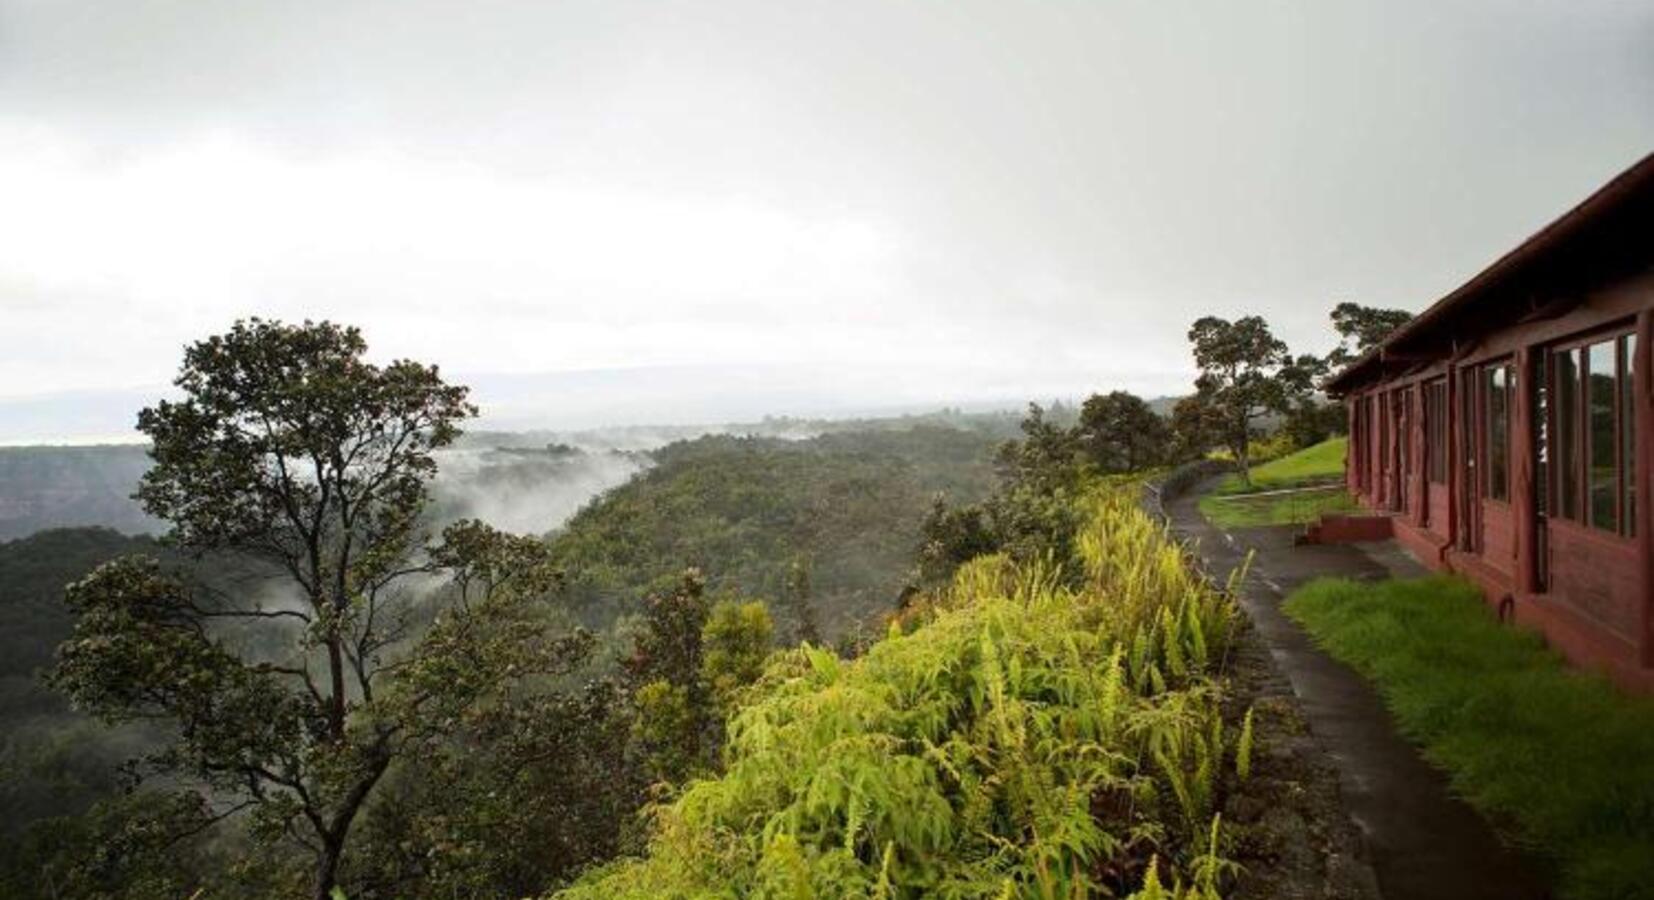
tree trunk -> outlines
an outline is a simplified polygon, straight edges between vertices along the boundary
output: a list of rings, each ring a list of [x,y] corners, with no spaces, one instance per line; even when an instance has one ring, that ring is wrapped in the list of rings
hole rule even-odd
[[[318,863],[313,900],[329,900],[336,885],[338,867],[344,843],[344,834],[341,832],[336,835],[323,835],[322,840],[322,848]]]
[[[347,699],[345,683],[345,663],[342,652],[341,639],[337,631],[338,625],[330,626],[332,631],[327,640],[327,644],[331,694],[328,713],[331,736],[334,740],[343,740],[345,733],[345,723],[347,707]]]
[[[330,894],[337,884],[337,872],[346,841],[354,820],[374,787],[390,766],[390,756],[384,750],[382,736],[380,744],[372,750],[373,758],[370,769],[361,780],[356,783],[344,799],[338,812],[326,826],[320,837],[322,846],[318,862],[315,900],[329,900]]]

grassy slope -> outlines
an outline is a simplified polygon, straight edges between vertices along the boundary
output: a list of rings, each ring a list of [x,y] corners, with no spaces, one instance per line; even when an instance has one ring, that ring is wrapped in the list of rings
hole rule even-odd
[[[1186,567],[1178,548],[1134,505],[1133,492],[1111,491],[1093,498],[1080,542],[1082,585],[1064,588],[1048,566],[1018,566],[996,555],[962,567],[951,589],[910,610],[904,627],[852,662],[815,649],[780,653],[731,722],[723,775],[690,784],[677,799],[656,809],[648,854],[595,871],[566,894],[571,898],[730,896],[843,897],[1123,896],[1142,886],[1151,853],[1163,880],[1188,883],[1219,867],[1205,856],[1217,781],[1235,756],[1233,737],[1222,732],[1210,669],[1222,655],[1235,613],[1231,604]]]
[[[1237,527],[1307,523],[1324,513],[1354,509],[1355,505],[1345,492],[1337,490],[1309,492],[1241,499],[1224,499],[1250,493],[1280,490],[1335,481],[1343,474],[1348,438],[1336,437],[1253,468],[1250,489],[1235,475],[1227,476],[1212,494],[1200,499],[1200,509],[1213,523],[1223,527]]]
[[[1462,582],[1441,577],[1371,584],[1334,580],[1314,582],[1292,596],[1284,607],[1330,652],[1375,681],[1404,731],[1422,744],[1429,758],[1450,772],[1455,788],[1495,820],[1513,822],[1518,836],[1555,857],[1563,896],[1577,900],[1654,897],[1654,699],[1626,697],[1598,679],[1571,670],[1534,635],[1500,626],[1487,612],[1473,588]]]

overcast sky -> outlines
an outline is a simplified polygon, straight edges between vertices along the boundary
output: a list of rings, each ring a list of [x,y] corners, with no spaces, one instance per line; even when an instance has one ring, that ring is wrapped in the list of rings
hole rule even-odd
[[[0,441],[117,437],[173,376],[183,345],[247,316],[333,319],[362,325],[377,358],[418,357],[476,385],[490,425],[525,427],[706,420],[1069,396],[1120,386],[1150,395],[1185,391],[1191,372],[1184,331],[1198,315],[1264,313],[1296,350],[1325,349],[1328,309],[1340,299],[1419,310],[1654,147],[1654,5],[1647,2],[1069,2],[697,3],[0,0]]]

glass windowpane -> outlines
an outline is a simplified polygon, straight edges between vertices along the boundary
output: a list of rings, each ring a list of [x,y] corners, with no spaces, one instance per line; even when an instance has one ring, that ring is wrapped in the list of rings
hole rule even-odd
[[[1558,488],[1558,516],[1578,521],[1580,517],[1580,488],[1579,479],[1581,464],[1578,421],[1581,378],[1581,352],[1577,347],[1555,353],[1555,390],[1554,394],[1556,433],[1555,449],[1556,457],[1556,481]]]
[[[1623,509],[1622,534],[1635,535],[1636,424],[1634,380],[1637,339],[1635,335],[1627,335],[1621,338],[1621,357],[1622,363],[1619,382],[1620,400],[1621,461],[1623,473]]]
[[[1615,429],[1616,407],[1617,356],[1614,341],[1605,341],[1589,346],[1587,354],[1587,393],[1590,524],[1598,528],[1611,531],[1617,530],[1617,503],[1619,488],[1616,466],[1617,438]]]
[[[1486,479],[1487,494],[1490,499],[1505,500],[1508,496],[1508,366],[1496,366],[1485,369],[1484,413],[1486,417],[1485,448],[1487,456]]]

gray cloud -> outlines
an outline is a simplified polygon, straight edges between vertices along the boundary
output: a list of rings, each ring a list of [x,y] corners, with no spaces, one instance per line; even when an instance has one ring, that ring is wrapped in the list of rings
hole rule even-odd
[[[650,371],[672,385],[674,417],[755,414],[762,405],[865,408],[882,403],[1048,394],[1126,383],[1149,394],[1177,390],[1189,372],[1182,331],[1200,313],[1263,312],[1303,349],[1326,343],[1325,312],[1339,298],[1419,309],[1654,145],[1654,8],[1635,2],[945,4],[261,2],[222,4],[0,0],[0,187],[13,201],[0,207],[1,406],[68,391],[114,391],[165,383],[183,343],[243,315],[324,316],[361,323],[380,352],[432,359],[486,387],[540,375],[559,385],[576,373],[624,373],[545,408],[548,427],[566,406],[600,411]],[[508,393],[481,393],[511,421],[535,419]]]

